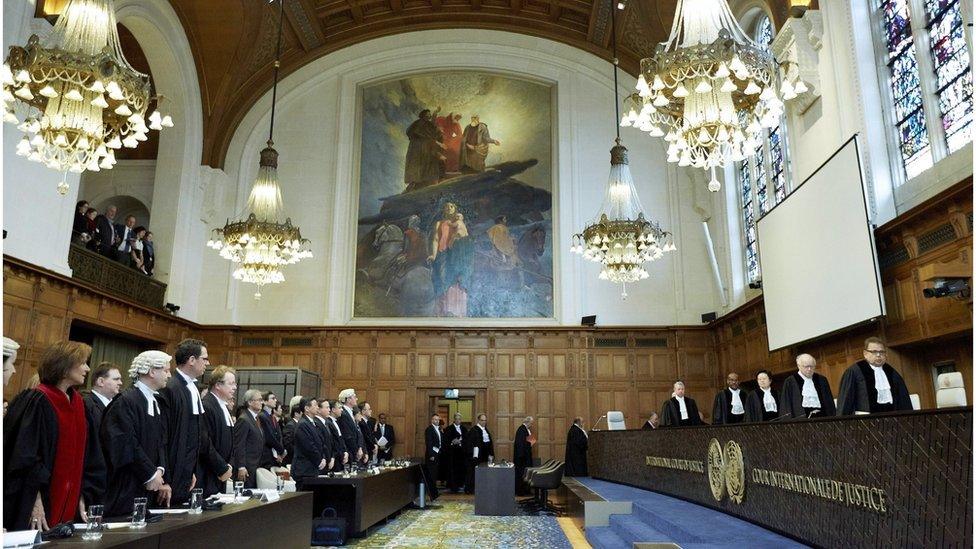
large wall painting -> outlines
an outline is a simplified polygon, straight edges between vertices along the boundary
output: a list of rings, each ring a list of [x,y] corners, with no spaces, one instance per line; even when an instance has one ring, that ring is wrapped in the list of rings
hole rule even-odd
[[[552,194],[552,86],[495,74],[464,71],[447,71],[418,75],[366,86],[361,89],[361,152],[354,316],[358,318],[553,318]]]

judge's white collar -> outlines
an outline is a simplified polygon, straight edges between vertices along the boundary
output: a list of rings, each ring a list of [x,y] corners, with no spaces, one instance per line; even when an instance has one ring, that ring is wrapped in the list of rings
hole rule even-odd
[[[137,380],[134,385],[135,387],[139,389],[148,402],[148,408],[147,412],[149,416],[156,416],[155,403],[155,391],[151,390],[142,380]]]

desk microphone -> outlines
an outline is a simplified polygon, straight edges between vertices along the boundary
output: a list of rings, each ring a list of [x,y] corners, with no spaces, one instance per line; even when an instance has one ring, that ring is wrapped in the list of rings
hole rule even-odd
[[[597,422],[595,422],[593,428],[592,426],[591,431],[597,431],[600,430],[596,428],[596,425],[598,425],[600,421],[607,417],[607,415],[605,414],[598,418]]]

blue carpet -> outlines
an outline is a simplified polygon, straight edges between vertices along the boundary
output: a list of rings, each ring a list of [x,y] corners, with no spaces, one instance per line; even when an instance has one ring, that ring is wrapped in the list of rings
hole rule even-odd
[[[672,497],[615,483],[588,478],[576,479],[608,501],[633,501],[633,511],[631,515],[612,515],[608,527],[589,528],[586,532],[587,539],[595,549],[616,549],[629,548],[633,542],[648,541],[677,543],[684,548],[746,547],[753,548],[800,548],[805,546],[761,527],[717,511]]]

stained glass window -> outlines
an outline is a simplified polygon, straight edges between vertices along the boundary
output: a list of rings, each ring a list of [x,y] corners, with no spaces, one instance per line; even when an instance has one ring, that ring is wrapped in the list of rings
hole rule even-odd
[[[768,187],[766,179],[766,175],[764,151],[764,142],[760,141],[756,149],[755,155],[752,160],[757,198],[760,214],[764,214],[768,211],[769,207],[768,195],[767,191]]]
[[[919,72],[915,54],[915,43],[911,27],[911,18],[908,5],[909,0],[879,0],[882,22],[887,53],[887,64],[890,70],[889,83],[893,97],[895,125],[897,132],[902,162],[909,178],[920,173],[932,165],[932,158],[925,118]]]
[[[758,250],[756,241],[755,214],[753,204],[750,166],[748,161],[741,161],[737,167],[739,183],[745,250],[746,272],[749,282],[753,282],[759,278]]]
[[[787,193],[786,186],[785,160],[781,135],[782,135],[781,127],[777,126],[769,131],[770,174],[774,195],[774,203],[777,203],[785,198]]]
[[[942,117],[942,125],[946,136],[949,152],[953,152],[971,141],[970,134],[970,126],[972,119],[972,79],[968,49],[964,36],[964,29],[958,0],[925,0],[927,27],[930,33],[931,51],[936,79],[937,94]]]

